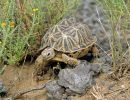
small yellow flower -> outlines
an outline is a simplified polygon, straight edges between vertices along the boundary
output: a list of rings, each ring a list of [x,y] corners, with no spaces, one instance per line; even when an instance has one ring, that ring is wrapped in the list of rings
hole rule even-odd
[[[5,27],[6,26],[6,22],[4,20],[1,24],[2,27]]]
[[[0,45],[2,43],[0,40]]]
[[[40,9],[36,8],[36,12],[37,11]]]
[[[10,22],[10,27],[14,27],[15,26],[15,22],[13,21]]]
[[[33,12],[36,12],[36,9],[33,9]]]
[[[33,12],[39,11],[38,10],[38,8],[33,8]]]

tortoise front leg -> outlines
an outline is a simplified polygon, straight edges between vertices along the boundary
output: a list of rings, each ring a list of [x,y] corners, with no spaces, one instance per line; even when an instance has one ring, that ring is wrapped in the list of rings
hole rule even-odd
[[[74,65],[78,65],[79,61],[75,58],[69,57],[68,55],[64,54],[62,54],[62,61],[67,64]]]
[[[47,67],[45,69],[45,67],[48,62],[49,61],[45,61],[42,56],[41,54],[40,56],[38,56],[35,62],[35,66],[34,77],[36,80],[36,81],[44,79],[43,78],[44,73],[45,75],[44,71],[48,69],[46,69]]]

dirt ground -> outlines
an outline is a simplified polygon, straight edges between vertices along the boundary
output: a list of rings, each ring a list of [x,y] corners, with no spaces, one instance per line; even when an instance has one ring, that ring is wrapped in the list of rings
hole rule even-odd
[[[7,66],[5,70],[3,75],[1,77],[0,75],[0,80],[2,80],[8,91],[8,95],[11,95],[18,92],[19,90],[23,90],[28,88],[30,87],[34,87],[38,85],[47,81],[47,80],[44,81],[40,83],[41,82],[37,83],[33,78],[33,73],[34,69],[33,65],[27,65],[29,64],[22,66],[18,67],[14,66]],[[36,91],[36,93],[32,92],[34,93],[29,93],[26,95],[22,96],[22,98],[17,100],[46,100],[45,97],[45,90],[38,90],[40,91]]]
[[[96,78],[96,85],[91,88],[86,94],[82,96],[78,96],[72,97],[72,100],[130,100],[130,78],[123,77],[123,78],[119,80],[121,81],[117,81],[109,79],[106,74],[102,74],[97,77]],[[2,80],[7,89],[8,93],[8,96],[10,96],[15,93],[16,93],[20,90],[23,90],[28,88],[37,86],[44,83],[48,81],[49,80],[39,81],[41,82],[36,82],[33,78],[34,67],[35,67],[33,63],[32,65],[26,64],[26,65],[18,67],[14,66],[8,66],[6,67],[4,72],[3,75],[0,76],[0,80]],[[46,90],[44,89],[42,90],[36,91],[28,93],[25,94],[18,99],[16,100],[46,100]],[[98,99],[94,98],[97,96],[99,98],[103,97],[101,98],[103,99]],[[94,94],[95,96],[95,97],[93,96]]]

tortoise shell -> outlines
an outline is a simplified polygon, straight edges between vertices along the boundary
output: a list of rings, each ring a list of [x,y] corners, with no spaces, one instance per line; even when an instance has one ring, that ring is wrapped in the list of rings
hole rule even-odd
[[[66,53],[72,53],[78,51],[79,51],[88,47],[92,46],[96,41],[94,37],[92,35],[87,25],[84,24],[80,22],[77,22],[74,18],[70,18],[68,19],[64,19],[49,29],[42,39],[42,44],[40,49],[42,50],[46,48],[46,47],[50,47],[55,49],[54,50]]]

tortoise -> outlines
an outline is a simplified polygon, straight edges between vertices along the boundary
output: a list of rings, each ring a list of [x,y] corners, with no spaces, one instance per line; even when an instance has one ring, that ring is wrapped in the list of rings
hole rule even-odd
[[[54,61],[63,62],[67,64],[73,65],[77,65],[79,62],[78,58],[82,57],[87,54],[89,50],[94,50],[92,51],[94,55],[94,57],[96,53],[94,48],[95,48],[96,38],[93,36],[92,35],[87,25],[77,21],[76,20],[75,18],[66,18],[64,19],[49,29],[43,37],[42,39],[41,46],[39,50],[41,53],[37,58],[35,62],[35,63],[37,67],[41,66],[41,67],[46,65],[49,61]]]

